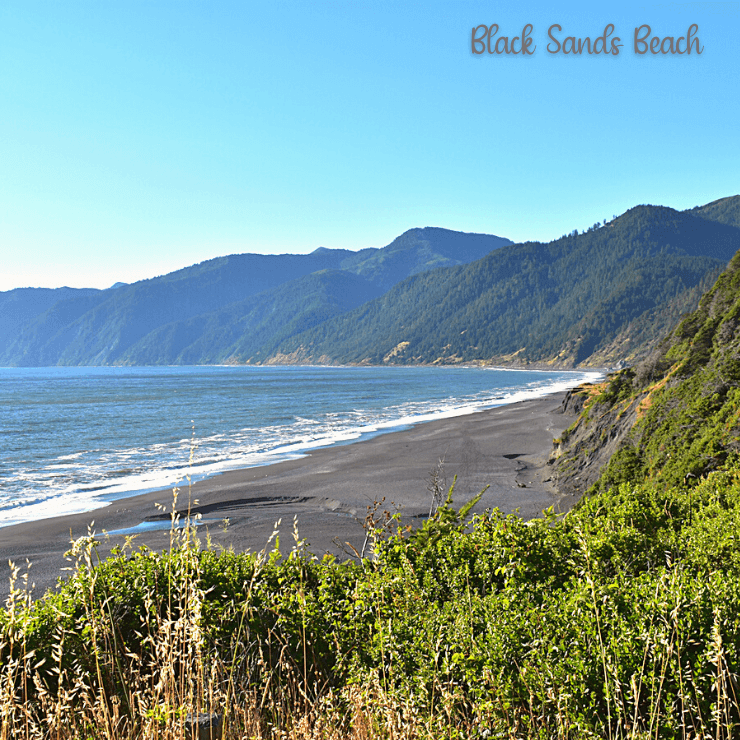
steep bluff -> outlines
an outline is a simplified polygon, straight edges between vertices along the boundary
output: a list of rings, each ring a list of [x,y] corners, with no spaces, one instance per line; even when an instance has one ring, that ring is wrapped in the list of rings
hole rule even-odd
[[[624,482],[636,482],[644,479],[661,480],[667,485],[691,485],[707,474],[740,458],[740,256],[738,252],[692,313],[640,363],[615,374],[599,385],[582,386],[569,393],[563,404],[564,412],[578,415],[575,421],[555,443],[550,463],[553,469],[552,478],[562,492],[579,493],[599,490]]]

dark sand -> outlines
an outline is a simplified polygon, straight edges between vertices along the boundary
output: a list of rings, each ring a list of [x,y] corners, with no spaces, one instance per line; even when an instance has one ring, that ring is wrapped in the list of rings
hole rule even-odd
[[[207,533],[213,544],[240,550],[260,551],[265,546],[279,518],[281,550],[286,553],[293,544],[293,518],[297,516],[299,534],[316,554],[330,553],[344,557],[335,540],[351,542],[359,550],[364,539],[363,521],[369,505],[385,496],[384,509],[400,510],[404,523],[417,524],[429,513],[431,495],[428,489],[431,472],[442,458],[447,486],[458,475],[454,498],[459,506],[489,485],[475,511],[496,507],[508,514],[518,509],[523,518],[536,517],[549,505],[566,512],[576,499],[559,495],[550,484],[547,463],[553,440],[570,422],[560,411],[562,392],[465,416],[430,422],[356,443],[320,449],[303,458],[267,466],[231,471],[192,485],[193,512],[210,521],[197,529],[204,545]],[[23,566],[30,560],[29,582],[35,583],[34,595],[41,595],[69,564],[63,557],[72,540],[86,534],[91,523],[99,538],[101,557],[126,539],[124,535],[103,535],[114,530],[135,527],[145,521],[169,521],[170,516],[155,508],[157,502],[172,510],[172,490],[128,497],[91,512],[14,525],[0,529],[0,598],[8,594],[9,559]],[[135,544],[158,550],[168,547],[170,535],[165,529],[136,535]],[[189,493],[186,485],[179,491],[178,510],[187,511]]]

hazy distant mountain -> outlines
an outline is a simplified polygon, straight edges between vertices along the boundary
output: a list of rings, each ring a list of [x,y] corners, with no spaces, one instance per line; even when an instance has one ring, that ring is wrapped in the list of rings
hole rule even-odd
[[[477,258],[511,241],[499,237],[430,228],[409,230],[385,248],[358,251],[319,249],[308,255],[267,255],[245,254],[216,258],[160,277],[102,291],[93,291],[57,300],[6,320],[0,303],[0,326],[8,327],[0,337],[0,365],[100,365],[122,363],[210,362],[228,360],[218,338],[230,341],[241,357],[241,348],[256,349],[251,334],[264,337],[268,344],[347,310],[378,295],[406,276],[442,265],[454,265]],[[332,274],[302,283],[300,279],[322,270],[343,271],[344,278]],[[271,319],[259,315],[268,309],[259,305],[261,300],[272,306]],[[282,296],[270,292],[291,282]],[[167,335],[167,343],[160,344],[161,337]],[[247,300],[263,293],[262,299]],[[213,314],[229,307],[225,313]]]
[[[58,302],[77,297],[87,297],[103,293],[95,289],[75,289],[64,287],[56,289],[36,288],[19,288],[4,292],[0,292],[0,348],[4,347],[7,343],[15,338],[24,326],[48,310]]]
[[[211,312],[163,325],[146,335],[120,356],[119,363],[135,365],[166,364],[221,364],[258,356],[262,347],[272,348],[280,341],[368,301],[378,294],[378,289],[362,277],[340,270],[323,270],[310,274]]]
[[[357,363],[429,363],[492,360],[548,361],[572,365],[638,353],[648,342],[672,328],[682,313],[695,308],[702,290],[708,288],[740,246],[740,230],[736,226],[740,204],[740,195],[684,213],[666,207],[637,206],[611,222],[582,234],[574,233],[547,244],[532,242],[504,247],[471,264],[428,272],[407,279],[371,302],[283,342],[268,361]],[[621,333],[625,344],[607,357],[604,351]],[[630,326],[638,341],[622,335]]]

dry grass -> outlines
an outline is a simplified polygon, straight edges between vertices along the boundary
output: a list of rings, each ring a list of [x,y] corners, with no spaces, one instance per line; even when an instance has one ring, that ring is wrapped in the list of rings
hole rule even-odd
[[[181,527],[173,513],[170,548],[174,589],[163,604],[153,589],[147,595],[141,621],[141,650],[133,653],[122,645],[112,598],[100,598],[97,581],[96,541],[93,531],[72,543],[70,581],[78,585],[85,613],[70,625],[69,614],[60,613],[51,656],[40,657],[27,643],[34,626],[34,604],[28,584],[28,574],[12,564],[10,592],[4,607],[7,618],[0,625],[0,740],[183,740],[188,738],[234,740],[367,740],[374,738],[405,740],[437,736],[441,726],[451,732],[451,713],[419,717],[412,706],[386,694],[379,684],[346,687],[338,694],[317,687],[310,697],[305,689],[310,681],[305,664],[301,668],[286,654],[285,645],[276,634],[273,642],[252,643],[249,654],[217,653],[205,642],[202,626],[202,610],[206,595],[200,586],[200,546],[194,526]],[[243,606],[245,619],[250,605],[250,590],[269,558],[268,549],[276,531],[260,554]],[[83,666],[71,646],[82,639],[90,660]],[[244,635],[236,634],[231,644],[244,646]],[[199,735],[197,717],[207,716]],[[454,721],[456,736],[463,725]],[[281,680],[269,680],[270,673]]]
[[[653,384],[640,402],[637,409],[637,420],[641,420],[650,409],[653,403],[653,396],[664,388],[678,369],[679,365],[677,363],[667,375],[658,382]]]
[[[255,646],[254,654],[246,658],[258,671],[279,673],[295,680],[273,684],[266,681],[266,690],[257,690],[244,676],[251,671],[235,670],[234,655],[206,655],[199,614],[205,596],[197,587],[197,558],[181,558],[181,567],[191,569],[181,581],[182,585],[167,605],[148,604],[147,615],[156,615],[142,639],[143,652],[121,654],[113,615],[95,597],[94,539],[90,536],[74,542],[75,576],[85,583],[89,597],[84,622],[68,630],[60,626],[54,640],[53,667],[42,660],[26,644],[33,612],[26,577],[13,568],[11,593],[6,603],[8,621],[3,627],[0,648],[0,740],[179,740],[192,737],[231,740],[367,740],[380,737],[407,740],[436,736],[440,724],[450,726],[450,715],[419,718],[412,708],[385,694],[379,685],[349,687],[337,696],[328,690],[317,698],[308,697],[294,666],[277,644]],[[94,668],[68,662],[64,647],[86,634]],[[211,715],[214,729],[199,731],[190,718],[202,714]],[[267,653],[279,650],[278,664],[272,665]],[[180,541],[175,544],[186,554],[191,543]]]
[[[529,701],[513,702],[485,669],[478,680],[487,700],[472,703],[459,684],[432,682],[433,702],[422,705],[387,681],[390,665],[332,689],[307,660],[304,629],[302,658],[289,650],[285,636],[271,628],[261,638],[249,633],[254,587],[270,560],[269,542],[261,553],[238,606],[242,616],[228,644],[213,642],[205,636],[203,615],[208,594],[203,590],[201,551],[194,526],[181,527],[173,514],[168,565],[173,586],[165,595],[153,588],[145,592],[136,649],[122,640],[116,598],[102,594],[93,532],[73,543],[71,551],[75,603],[85,606],[74,618],[61,605],[54,634],[45,636],[52,652],[43,654],[31,646],[36,620],[26,575],[13,568],[10,594],[0,618],[0,740],[180,740],[209,737],[192,726],[190,718],[204,714],[218,720],[210,737],[228,740],[420,740],[430,738],[577,739],[597,737],[583,722],[582,709],[571,705],[567,676],[544,675],[541,668],[512,666],[530,689]],[[589,595],[583,607],[595,615],[599,670],[603,677],[607,716],[601,718],[607,738],[631,740],[665,737],[665,725],[679,718],[680,738],[731,740],[737,736],[738,686],[723,638],[723,621],[716,611],[707,650],[710,684],[688,671],[683,659],[679,604],[658,609],[644,636],[640,670],[627,678],[617,670],[619,658],[607,634],[603,614],[605,605],[592,569],[592,547],[584,534],[580,543]],[[682,681],[673,699],[666,703],[665,694],[670,674],[678,674]],[[711,685],[712,717],[701,712],[706,686]],[[678,593],[676,584],[665,582],[666,594]],[[299,586],[294,608],[304,608]],[[302,544],[294,528],[295,554]]]

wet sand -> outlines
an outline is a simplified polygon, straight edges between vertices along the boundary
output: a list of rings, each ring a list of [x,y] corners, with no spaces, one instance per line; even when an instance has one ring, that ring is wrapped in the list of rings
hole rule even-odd
[[[293,521],[296,516],[299,535],[318,556],[328,552],[343,558],[348,543],[360,550],[366,534],[362,526],[370,505],[385,498],[380,510],[400,511],[404,523],[417,524],[428,515],[431,501],[430,474],[443,460],[441,481],[449,487],[457,474],[454,500],[459,506],[489,485],[475,511],[495,508],[531,519],[550,506],[566,512],[577,499],[557,494],[549,480],[548,460],[553,440],[571,421],[560,410],[564,392],[460,417],[429,422],[355,443],[319,449],[302,458],[266,466],[231,471],[188,486],[180,486],[177,510],[187,511],[190,498],[191,513],[203,515],[198,531],[203,546],[232,547],[238,551],[259,551],[265,546],[279,519],[281,548],[285,553],[293,544]],[[0,529],[0,599],[8,594],[9,559],[22,566],[30,560],[29,582],[35,583],[35,597],[54,585],[68,563],[63,556],[71,541],[86,534],[90,525],[96,533],[101,557],[125,541],[127,534],[106,534],[121,529],[161,525],[163,529],[136,533],[134,544],[161,550],[170,544],[169,524],[174,499],[171,489],[122,499],[95,511],[14,525]],[[156,503],[168,508],[166,513],[157,508]]]

